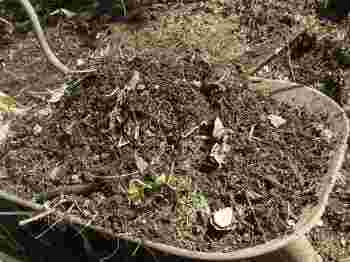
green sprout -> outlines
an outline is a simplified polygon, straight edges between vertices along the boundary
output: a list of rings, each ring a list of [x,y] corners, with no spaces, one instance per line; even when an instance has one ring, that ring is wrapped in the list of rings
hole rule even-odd
[[[175,185],[177,180],[177,178],[176,177],[172,175],[167,175],[163,174],[159,176],[156,176],[154,182],[161,185],[165,184],[170,185]]]
[[[128,191],[128,198],[132,201],[137,203],[143,200],[146,192],[159,192],[162,186],[165,185],[169,185],[169,186],[173,185],[176,181],[176,177],[175,177],[171,175],[168,176],[163,174],[159,176],[146,176],[144,181],[143,181],[136,179],[130,181]]]
[[[82,80],[83,79],[80,79],[76,80],[72,80],[65,84],[64,94],[67,96],[76,96],[80,94],[80,84]]]
[[[350,49],[346,48],[338,48],[335,55],[336,55],[336,57],[338,64],[345,66],[349,66],[350,64]]]
[[[192,192],[192,205],[194,209],[201,209],[205,210],[209,208],[208,202],[207,198],[205,194],[201,192]]]
[[[131,201],[135,202],[139,202],[143,200],[144,198],[144,191],[145,187],[143,183],[142,185],[141,183],[137,185],[134,181],[133,181],[129,183],[128,193],[128,197]]]
[[[10,96],[1,95],[0,98],[0,112],[10,112],[15,110],[16,108],[16,102],[15,98],[14,98]]]
[[[319,88],[321,92],[330,97],[333,99],[335,98],[338,90],[338,86],[336,82],[334,80],[330,79],[326,79],[322,81],[321,80],[320,87],[321,88]]]

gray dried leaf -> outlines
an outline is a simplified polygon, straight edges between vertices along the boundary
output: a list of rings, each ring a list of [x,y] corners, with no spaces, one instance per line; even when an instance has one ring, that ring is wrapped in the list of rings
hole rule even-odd
[[[221,168],[225,161],[225,159],[227,155],[230,151],[231,150],[231,146],[228,144],[224,142],[222,143],[215,143],[211,150],[210,156],[214,158],[217,163],[219,164],[219,168]]]
[[[276,128],[278,128],[282,125],[286,123],[286,120],[281,117],[276,115],[271,114],[268,116],[268,120],[269,119],[271,124]]]
[[[135,90],[138,83],[139,83],[140,79],[140,74],[139,72],[135,70],[132,77],[128,83],[126,87],[129,90]]]
[[[138,156],[139,155],[135,152],[134,156],[135,158],[136,165],[140,173],[143,174],[148,167],[149,165],[142,157]]]
[[[47,101],[50,103],[55,103],[59,101],[60,101],[61,97],[63,96],[65,91],[66,85],[63,85],[62,87],[55,89],[51,91],[49,91],[51,94],[51,98]]]
[[[221,139],[227,137],[228,135],[233,133],[233,130],[229,128],[225,128],[220,118],[216,118],[214,122],[214,126],[212,136],[218,139]]]

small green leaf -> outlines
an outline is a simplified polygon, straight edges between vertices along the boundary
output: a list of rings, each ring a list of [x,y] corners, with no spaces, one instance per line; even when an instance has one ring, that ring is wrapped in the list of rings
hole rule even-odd
[[[65,85],[64,95],[69,96],[76,96],[80,94],[80,84],[82,79],[78,79],[80,80],[74,80],[70,81],[67,83]]]
[[[166,184],[171,185],[176,185],[177,179],[178,178],[172,175],[168,175],[167,177],[166,175]]]
[[[165,184],[174,185],[176,181],[177,180],[175,176],[171,175],[167,175],[163,174],[159,176],[156,176],[155,179],[155,183],[160,184]]]
[[[10,96],[0,96],[0,112],[7,112],[14,111],[16,108],[16,102],[15,98],[14,98]]]
[[[159,176],[156,176],[155,179],[155,183],[160,184],[165,184],[167,179],[167,177],[163,174]]]
[[[144,198],[144,186],[140,185],[136,185],[135,183],[131,183],[129,184],[128,193],[128,197],[131,201],[136,202],[142,201]]]
[[[332,98],[335,98],[336,95],[338,90],[338,86],[336,82],[334,80],[330,79],[326,79],[322,81],[321,80],[320,87],[320,91],[326,95]]]
[[[146,176],[144,180],[145,186],[145,191],[148,192],[155,192],[160,191],[161,185],[161,183],[159,183],[156,181],[156,177],[150,176]]]
[[[203,193],[199,192],[192,192],[192,206],[196,209],[207,209],[209,207],[207,198]]]
[[[138,169],[141,174],[145,174],[144,173],[147,169],[149,165],[142,157],[138,156],[137,152],[135,152],[134,156],[136,164],[136,165]]]
[[[336,57],[338,64],[346,66],[349,66],[350,64],[350,49],[344,48],[338,48],[336,52]]]

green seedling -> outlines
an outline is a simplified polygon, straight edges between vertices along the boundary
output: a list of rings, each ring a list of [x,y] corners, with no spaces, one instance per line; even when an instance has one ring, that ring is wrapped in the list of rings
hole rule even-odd
[[[10,96],[2,96],[4,95],[0,96],[0,112],[10,112],[15,110],[16,108],[16,102],[15,98],[14,98]]]
[[[207,198],[205,194],[201,192],[192,192],[191,197],[192,195],[192,205],[194,209],[198,209],[207,210],[209,207]]]
[[[338,48],[336,52],[336,57],[338,64],[345,66],[349,66],[350,64],[350,49],[346,48]]]
[[[69,96],[76,96],[80,94],[80,84],[82,80],[83,79],[80,79],[76,80],[72,80],[65,84],[64,95]]]
[[[129,200],[130,200],[136,203],[141,201],[144,199],[144,195],[145,185],[140,183],[141,184],[137,184],[134,182],[130,182],[128,190],[128,196]]]
[[[135,202],[139,202],[143,200],[146,192],[159,192],[162,186],[165,185],[171,185],[175,183],[176,182],[176,178],[174,176],[170,175],[168,176],[163,174],[159,176],[146,176],[144,181],[138,180],[131,180],[129,184],[128,193],[128,197],[131,201]]]
[[[172,175],[167,175],[163,174],[159,176],[156,176],[155,179],[155,183],[157,183],[161,185],[165,184],[170,185],[175,185],[177,181],[177,178],[176,177]]]
[[[176,177],[169,175],[161,174],[163,175],[157,176],[146,176],[145,178],[145,182],[146,186],[145,190],[151,192],[159,192],[161,186],[166,185],[173,185],[176,181]]]
[[[338,89],[337,83],[334,80],[330,79],[326,79],[322,81],[321,81],[319,90],[326,95],[334,99],[336,96]]]

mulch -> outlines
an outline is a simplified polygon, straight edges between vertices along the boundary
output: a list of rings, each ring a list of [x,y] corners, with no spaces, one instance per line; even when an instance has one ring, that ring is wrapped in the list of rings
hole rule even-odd
[[[194,250],[209,251],[227,251],[259,244],[292,232],[302,208],[316,203],[318,186],[327,169],[329,154],[334,147],[335,137],[329,141],[323,137],[319,128],[320,124],[327,128],[327,116],[310,114],[301,108],[295,108],[277,102],[247,88],[247,84],[234,69],[207,63],[199,53],[184,53],[180,55],[158,50],[157,54],[144,52],[128,59],[110,58],[101,64],[97,74],[83,79],[76,91],[64,96],[50,107],[52,111],[45,114],[31,113],[16,120],[12,127],[14,134],[1,148],[1,165],[6,168],[7,179],[2,179],[2,189],[14,191],[20,196],[30,200],[42,192],[49,192],[62,186],[98,183],[97,191],[86,196],[78,195],[72,196],[85,215],[86,220],[92,219],[92,223],[112,230],[118,234],[125,234]],[[211,212],[227,207],[233,207],[234,229],[219,231],[214,228],[207,213],[195,206],[193,193],[204,196]],[[145,181],[163,175],[176,178],[175,185],[163,184],[154,192],[146,191],[141,201],[132,201],[129,189],[134,181]],[[224,136],[215,136],[215,124],[218,118],[230,132]],[[269,115],[277,115],[286,120],[285,124],[277,128],[272,125],[269,119]],[[228,145],[230,150],[212,155],[215,144],[222,148],[223,144]],[[51,172],[57,166],[62,167],[59,172]],[[62,205],[62,211],[66,210],[68,206]]]

